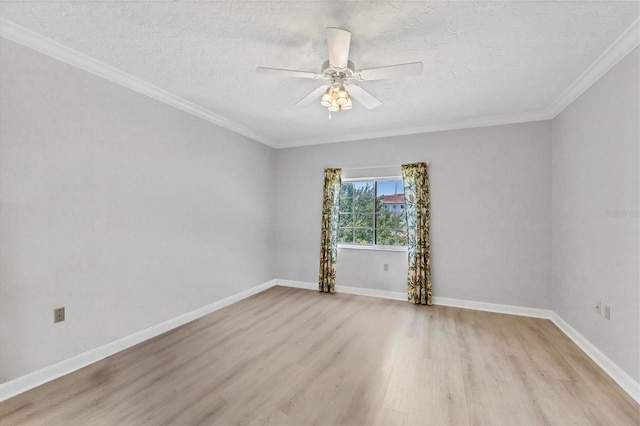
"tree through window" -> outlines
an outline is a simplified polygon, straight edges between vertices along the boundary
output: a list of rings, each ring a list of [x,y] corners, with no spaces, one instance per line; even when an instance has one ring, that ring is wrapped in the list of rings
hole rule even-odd
[[[404,188],[402,179],[382,179],[378,180],[365,180],[343,181],[341,186],[340,203],[339,236],[338,242],[342,244],[393,246],[406,246],[406,228],[404,212]]]

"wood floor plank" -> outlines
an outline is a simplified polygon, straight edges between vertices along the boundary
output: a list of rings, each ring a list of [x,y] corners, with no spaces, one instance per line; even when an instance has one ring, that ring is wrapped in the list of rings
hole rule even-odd
[[[640,406],[629,396],[550,321],[440,306],[424,307],[398,301],[343,294],[328,295],[312,291],[281,287],[275,287],[32,390],[0,403],[0,425],[76,425],[209,424],[292,425],[308,424],[357,425],[480,425],[595,424],[640,425]]]
[[[374,420],[373,425],[378,426],[405,426],[407,423],[407,417],[405,413],[403,413],[385,408],[379,408],[375,421]]]

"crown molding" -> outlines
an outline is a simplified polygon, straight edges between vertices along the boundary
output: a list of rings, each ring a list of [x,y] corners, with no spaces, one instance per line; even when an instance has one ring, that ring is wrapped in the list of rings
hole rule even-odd
[[[174,107],[187,113],[269,146],[274,146],[272,141],[262,134],[254,130],[226,118],[196,104],[142,80],[107,64],[76,51],[66,46],[3,18],[0,18],[0,36],[98,76],[139,93]]]
[[[284,148],[370,139],[455,130],[519,123],[548,120],[553,119],[636,47],[640,44],[640,17],[633,22],[590,66],[546,109],[531,112],[470,119],[426,126],[351,134],[332,137],[322,137],[291,141],[281,141],[276,144],[276,148]]]
[[[547,109],[547,115],[553,118],[560,113],[598,80],[637,46],[640,44],[640,17],[639,17],[585,70]]]
[[[235,122],[111,66],[82,54],[70,48],[0,17],[0,36],[123,86],[229,130],[276,149],[313,145],[427,133],[548,120],[553,119],[590,87],[640,43],[640,18],[638,18],[547,108],[532,112],[475,118],[431,125],[342,135],[331,137],[320,137],[297,140],[272,140],[259,132]]]
[[[308,138],[310,139],[283,141],[276,143],[276,148],[287,148],[312,145],[344,142],[351,141],[420,134],[454,130],[461,130],[473,128],[539,121],[547,120],[552,118],[547,111],[539,111],[535,112],[512,114],[477,118],[446,123],[406,128],[349,134],[332,137]]]

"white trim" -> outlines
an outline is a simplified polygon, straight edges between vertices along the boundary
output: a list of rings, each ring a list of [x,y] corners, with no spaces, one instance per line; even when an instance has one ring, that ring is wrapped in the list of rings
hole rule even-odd
[[[3,401],[28,390],[72,372],[156,336],[277,285],[318,291],[318,283],[279,279],[275,279],[159,324],[99,347],[5,383],[0,384],[0,401]],[[439,297],[434,297],[434,304],[438,305],[531,317],[549,319],[582,350],[635,400],[640,404],[640,384],[559,316],[550,310]],[[337,285],[335,291],[341,293],[406,301],[406,293]]]
[[[383,298],[395,300],[407,300],[407,295],[403,292],[396,292],[381,290],[347,286],[337,285],[335,289],[336,293],[341,293],[365,296]],[[288,280],[276,279],[276,285],[318,291],[318,283]]]
[[[547,319],[550,319],[552,312],[548,310],[535,308],[507,305],[482,302],[477,302],[468,300],[438,297],[433,297],[433,305],[437,305],[484,311]],[[393,300],[400,300],[407,301],[407,296],[406,292],[398,292],[365,288],[340,285],[335,286],[336,293],[343,293],[366,296],[385,298]],[[313,290],[318,290],[318,283],[276,279],[276,285]]]
[[[407,301],[407,294],[404,292],[397,292],[382,290],[374,289],[370,289],[358,287],[345,286],[341,285],[336,285],[336,292],[357,295],[372,297],[382,298],[394,300],[398,300]]]
[[[318,290],[318,283],[309,282],[305,282],[292,280],[280,279],[275,279],[275,285],[289,287],[304,289],[311,290]]]
[[[482,311],[538,318],[547,319],[551,321],[584,352],[627,393],[640,404],[640,384],[630,376],[615,363],[553,311],[544,309],[498,304],[442,297],[434,297],[433,301],[435,305],[454,307]],[[408,300],[405,292],[395,292],[336,285],[336,292],[366,296],[379,297],[395,300]],[[313,290],[317,290],[318,286],[316,283],[275,279],[277,285]]]
[[[433,303],[436,305],[490,312],[538,318],[550,319],[552,314],[550,310],[510,305],[499,304],[467,300],[442,297],[433,297]]]
[[[403,179],[401,175],[397,176],[393,176],[371,177],[367,177],[347,178],[341,179],[341,182],[356,182],[379,181],[390,181],[401,180]],[[343,171],[348,171],[348,169],[343,169]],[[357,170],[355,169],[350,169],[353,170]],[[396,167],[400,167],[402,166],[398,166]],[[392,167],[387,167],[390,168]]]
[[[83,54],[55,41],[3,18],[0,18],[0,37],[10,40],[100,77],[171,106],[202,119],[269,146],[275,147],[272,141],[262,134],[202,107],[196,104],[140,79],[112,66]]]
[[[406,253],[408,251],[407,246],[397,246],[375,245],[362,245],[352,244],[338,243],[337,247],[338,249],[357,250],[383,251],[394,252],[402,252]]]
[[[556,116],[574,101],[622,59],[633,49],[640,44],[640,18],[637,18],[582,74],[548,107],[547,113],[552,119]]]
[[[320,137],[304,139],[278,141],[276,145],[278,149],[320,144],[337,143],[343,142],[409,135],[468,129],[480,127],[484,127],[540,121],[548,120],[552,118],[547,110],[524,113],[519,113],[488,117],[481,117],[468,120],[463,120],[426,126],[422,126],[352,134],[344,134],[332,137]]]
[[[284,148],[329,143],[333,143],[398,136],[475,128],[520,123],[548,120],[553,119],[622,59],[634,48],[640,44],[640,18],[636,18],[634,22],[560,95],[553,103],[544,109],[528,112],[475,118],[426,126],[349,134],[345,134],[328,138],[320,137],[298,140],[278,141],[277,148]]]
[[[163,322],[75,356],[20,377],[0,384],[0,401],[6,400],[21,393],[70,373],[95,362],[154,337],[244,299],[274,286],[277,280],[272,280],[212,303],[208,305]]]
[[[320,137],[304,139],[274,141],[259,132],[233,121],[106,64],[89,57],[61,44],[5,19],[0,17],[0,36],[40,52],[162,102],[276,149],[328,143],[333,143],[444,131],[548,120],[553,119],[640,43],[639,36],[640,18],[636,19],[552,104],[542,110],[520,113],[476,118],[432,125],[352,134],[345,134],[333,137]]]
[[[369,165],[365,166],[349,167],[342,167],[343,172],[344,171],[366,170],[377,169],[383,169],[398,168],[402,166],[401,162],[396,164],[382,165]],[[424,162],[428,167],[429,163],[430,162]],[[415,160],[411,162],[416,162]]]
[[[550,320],[566,335],[582,350],[601,368],[627,393],[637,402],[640,403],[640,383],[636,381],[613,361],[603,353],[593,344],[558,315],[553,311]]]

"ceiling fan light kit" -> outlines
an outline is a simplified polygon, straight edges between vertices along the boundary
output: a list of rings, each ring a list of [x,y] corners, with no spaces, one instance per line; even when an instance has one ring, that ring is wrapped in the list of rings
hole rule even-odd
[[[302,78],[327,80],[327,83],[317,88],[296,103],[297,106],[306,106],[321,96],[320,104],[331,112],[351,109],[353,106],[352,99],[356,100],[368,109],[372,109],[382,104],[380,101],[360,86],[354,83],[359,82],[422,74],[424,64],[417,62],[380,67],[357,71],[354,65],[349,59],[351,33],[346,30],[328,27],[326,31],[327,39],[329,60],[324,62],[320,73],[274,68],[257,67],[256,71],[260,74],[271,74]]]
[[[338,90],[337,93],[336,103],[340,106],[342,106],[346,105],[349,99],[349,96],[345,88],[341,85]]]
[[[329,112],[336,112],[342,110],[347,110],[352,108],[352,103],[349,94],[345,88],[341,83],[339,86],[330,86],[326,91],[322,97],[320,104],[324,107],[328,108]]]
[[[333,95],[333,88],[329,87],[325,93],[322,97],[320,102],[323,107],[329,107],[332,105]]]

